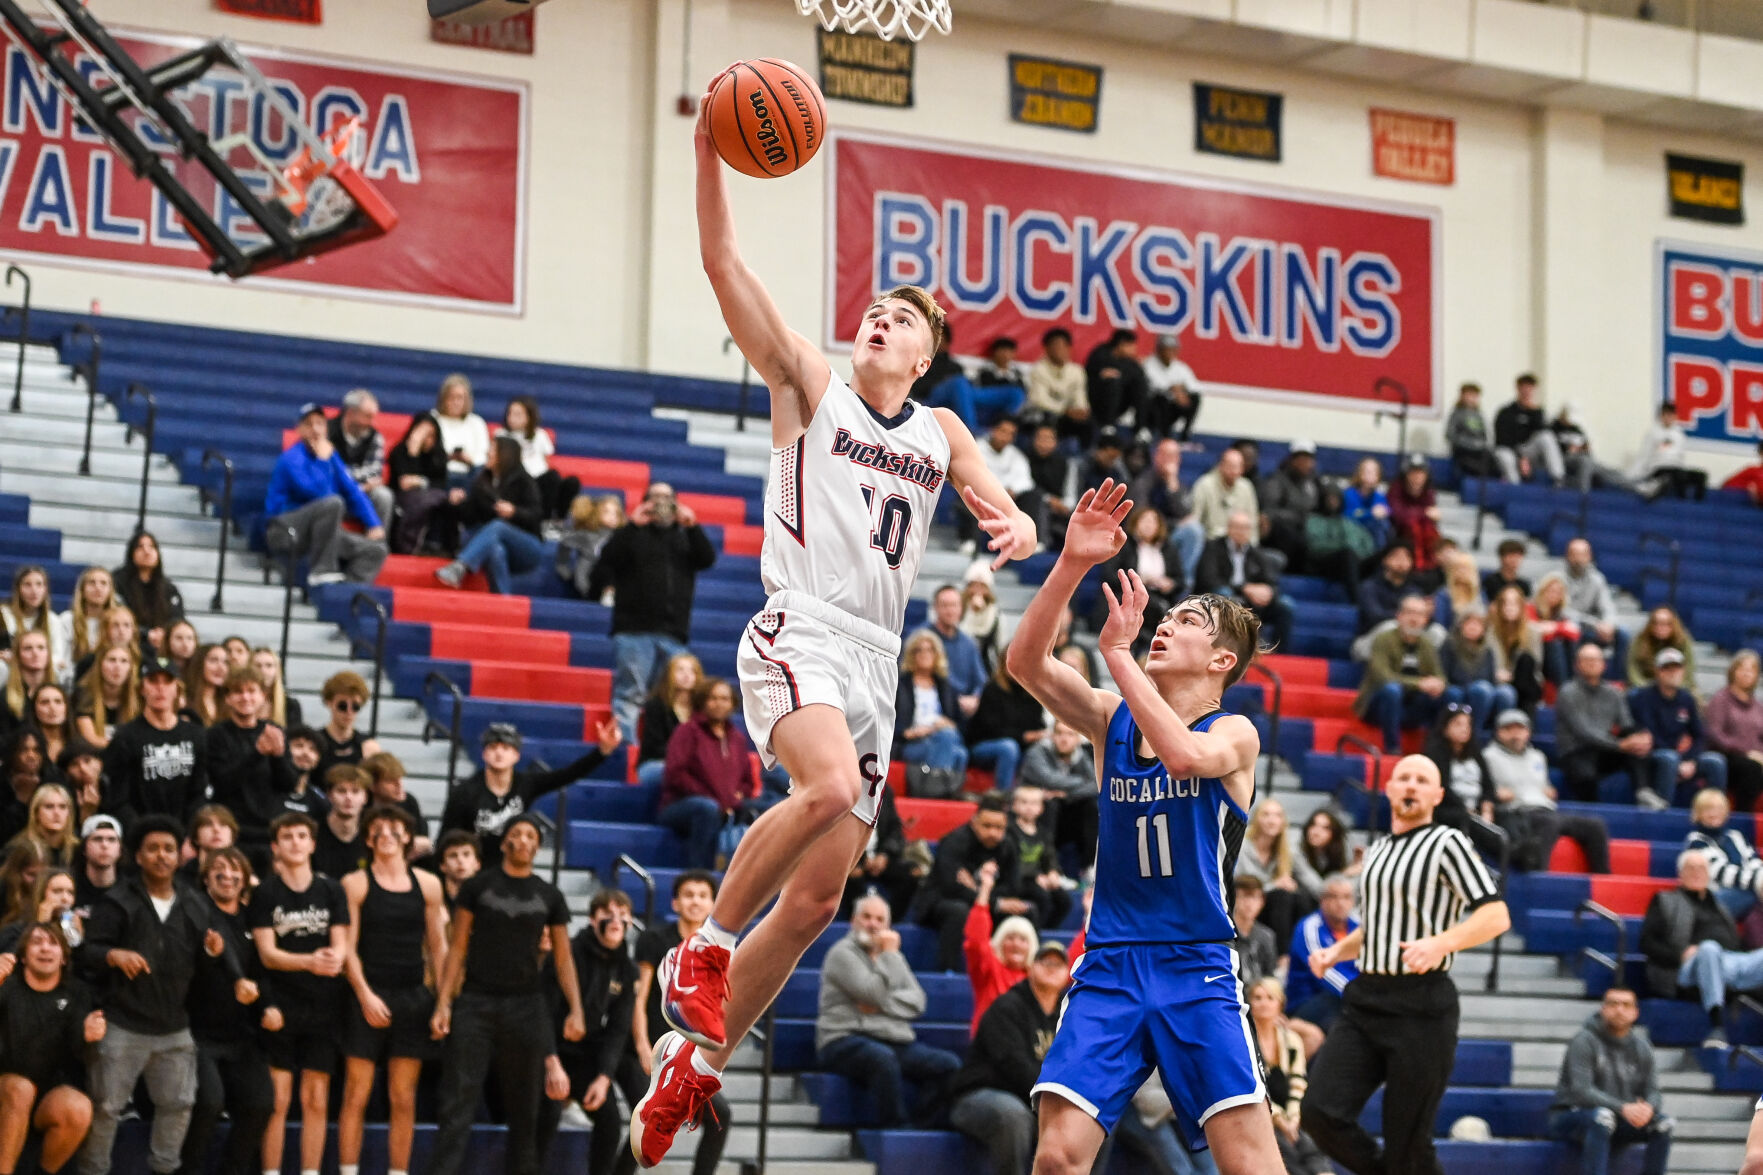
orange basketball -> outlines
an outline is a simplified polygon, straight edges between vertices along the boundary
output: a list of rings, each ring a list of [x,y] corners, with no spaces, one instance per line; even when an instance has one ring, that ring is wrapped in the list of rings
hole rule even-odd
[[[739,172],[757,178],[773,178],[791,174],[814,157],[824,140],[826,121],[824,100],[815,82],[797,66],[783,60],[766,58],[738,64],[720,79],[709,98],[708,126],[713,144],[724,161]]]

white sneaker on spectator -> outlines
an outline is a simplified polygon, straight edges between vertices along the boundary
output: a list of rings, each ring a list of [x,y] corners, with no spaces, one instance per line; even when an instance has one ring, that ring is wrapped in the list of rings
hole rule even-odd
[[[1649,810],[1663,810],[1669,807],[1669,803],[1651,788],[1642,787],[1636,790],[1636,803],[1640,806]]]
[[[587,1130],[591,1128],[591,1122],[586,1113],[579,1104],[573,1100],[566,1101],[561,1113],[560,1126],[565,1129],[578,1130]]]
[[[308,586],[313,587],[344,582],[346,576],[340,572],[310,574],[308,577]]]
[[[456,589],[461,587],[467,571],[463,564],[457,561],[452,561],[434,571],[435,577],[445,586]]]

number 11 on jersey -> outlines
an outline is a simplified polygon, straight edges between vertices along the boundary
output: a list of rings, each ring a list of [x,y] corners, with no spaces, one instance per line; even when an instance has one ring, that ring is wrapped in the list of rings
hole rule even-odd
[[[1138,853],[1141,876],[1146,878],[1154,876],[1170,877],[1174,874],[1168,829],[1168,813],[1161,812],[1153,816],[1139,816],[1136,822]],[[1153,874],[1149,833],[1151,829],[1155,830],[1159,872]]]

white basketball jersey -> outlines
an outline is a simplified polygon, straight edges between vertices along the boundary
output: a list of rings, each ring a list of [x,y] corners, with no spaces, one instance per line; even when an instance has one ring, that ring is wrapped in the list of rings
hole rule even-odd
[[[948,474],[949,441],[931,409],[909,400],[898,417],[885,421],[834,373],[805,434],[789,447],[772,450],[766,493],[765,531],[761,572],[766,591],[791,590],[804,593],[896,634],[925,551],[934,507]]]

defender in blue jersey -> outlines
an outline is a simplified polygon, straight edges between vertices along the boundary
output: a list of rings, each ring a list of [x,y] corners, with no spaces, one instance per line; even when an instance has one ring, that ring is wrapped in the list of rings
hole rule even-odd
[[[1231,912],[1233,868],[1254,796],[1259,737],[1250,721],[1220,708],[1223,691],[1242,677],[1257,650],[1260,622],[1238,601],[1212,595],[1188,597],[1159,622],[1144,669],[1131,656],[1149,596],[1135,572],[1122,573],[1118,596],[1104,584],[1109,610],[1099,646],[1120,693],[1094,688],[1052,655],[1060,615],[1089,569],[1113,557],[1124,546],[1125,488],[1108,481],[1079,500],[1059,560],[1023,617],[1008,654],[1010,673],[1056,716],[1085,734],[1097,749],[1100,819],[1095,885],[1085,947],[1035,1090],[1040,1117],[1035,1175],[1078,1175],[1089,1170],[1104,1140],[1148,1074],[1159,1071],[1184,1136],[1196,1150],[1210,1145],[1221,1175],[1263,1175],[1283,1169],[1238,976]]]

